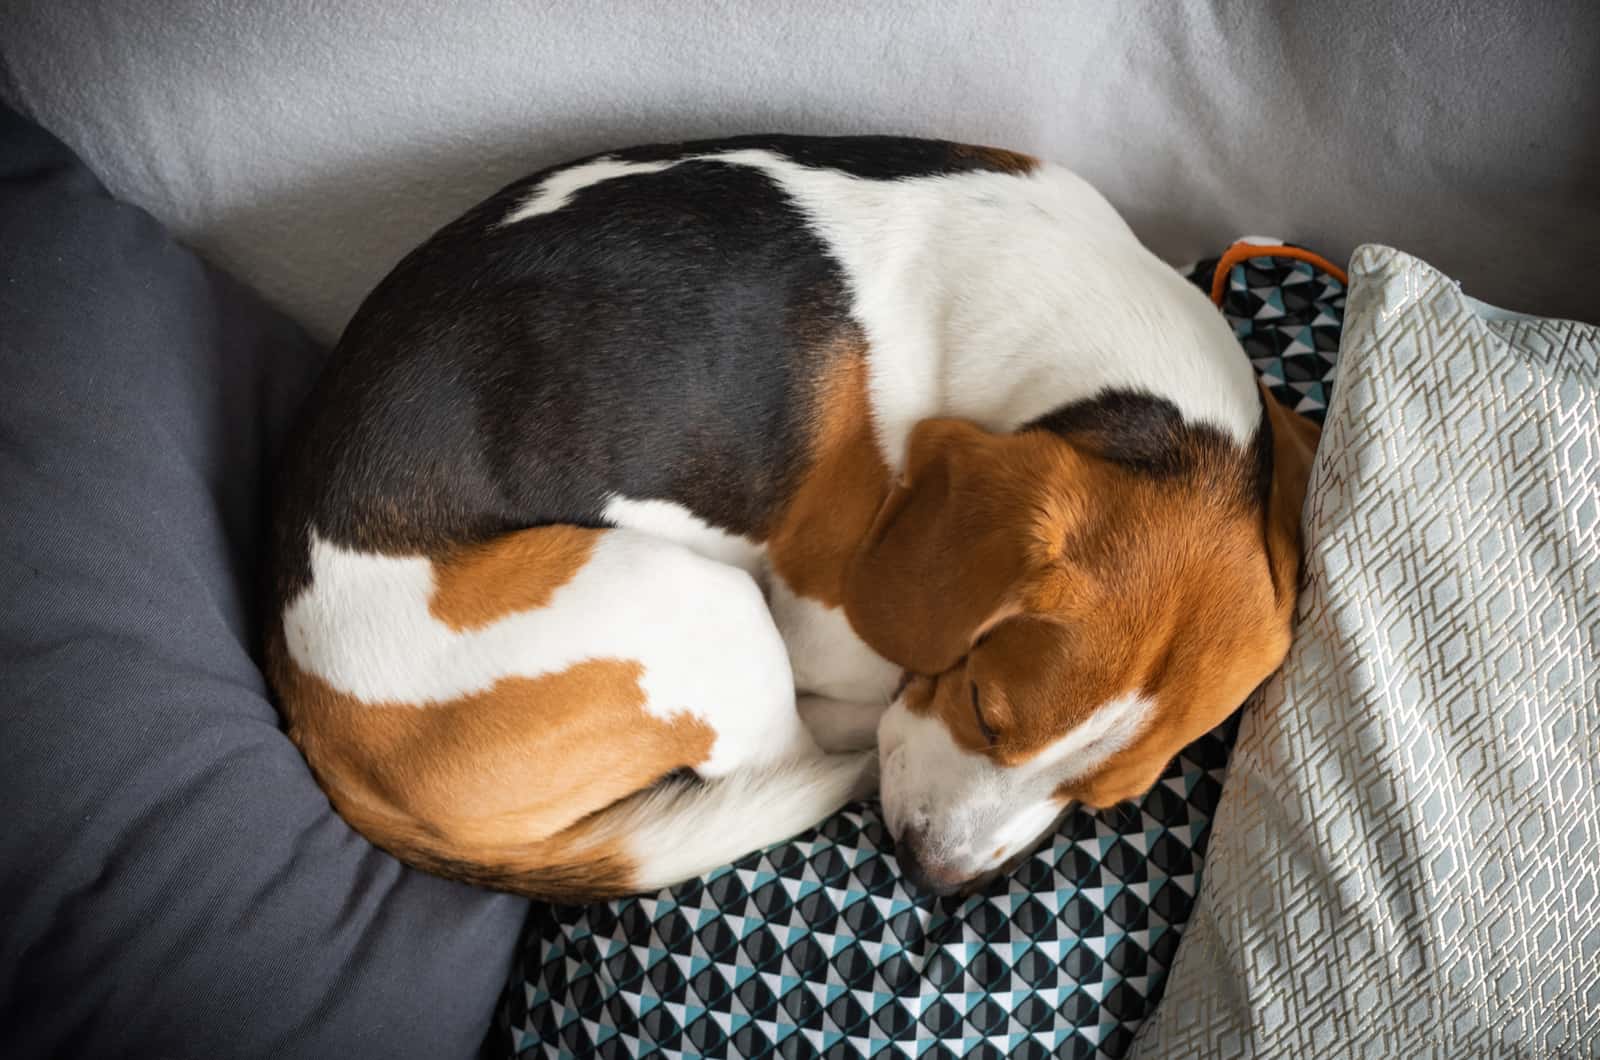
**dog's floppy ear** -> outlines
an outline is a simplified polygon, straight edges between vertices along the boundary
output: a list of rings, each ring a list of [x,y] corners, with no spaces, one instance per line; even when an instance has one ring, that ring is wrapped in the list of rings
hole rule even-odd
[[[1016,513],[1007,509],[1004,461],[999,452],[1007,440],[960,419],[929,419],[917,425],[909,441],[905,475],[886,500],[867,538],[850,565],[845,585],[844,610],[855,631],[869,646],[895,664],[921,674],[938,674],[953,667],[968,651],[975,636],[1015,605],[1014,594],[1022,578],[1025,549]]]
[[[1269,569],[1276,599],[1291,606],[1298,591],[1302,556],[1301,518],[1313,459],[1322,430],[1312,421],[1287,409],[1263,387],[1262,393],[1271,434],[1271,478],[1267,490],[1265,535]]]

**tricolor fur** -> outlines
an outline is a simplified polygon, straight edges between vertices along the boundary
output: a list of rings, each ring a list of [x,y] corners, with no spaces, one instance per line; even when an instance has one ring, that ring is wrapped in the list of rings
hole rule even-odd
[[[538,174],[483,203],[409,255],[361,306],[319,384],[280,477],[269,666],[289,727],[337,808],[368,837],[414,865],[542,897],[587,898],[661,887],[783,838],[823,817],[873,778],[873,730],[882,737],[883,798],[892,828],[923,883],[942,889],[981,875],[1025,847],[1073,799],[1101,805],[1142,792],[1174,751],[1229,712],[1282,659],[1293,604],[1297,517],[1311,439],[1261,393],[1227,326],[1200,294],[1146,251],[1101,196],[1071,172],[1008,152],[912,139],[754,137],[619,151]]]

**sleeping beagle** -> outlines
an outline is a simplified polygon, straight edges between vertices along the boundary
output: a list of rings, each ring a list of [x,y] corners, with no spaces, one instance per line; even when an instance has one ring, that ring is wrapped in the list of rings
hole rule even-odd
[[[803,830],[877,782],[902,867],[923,888],[950,892],[1025,852],[1073,802],[1101,808],[1144,793],[1177,750],[1218,723],[1281,663],[1289,643],[1299,558],[1298,522],[1316,430],[1264,395],[1228,326],[1202,295],[1145,249],[1100,194],[1070,171],[1007,151],[912,139],[761,136],[616,151],[547,170],[501,191],[415,249],[362,304],[320,380],[283,464],[274,532],[267,666],[289,729],[340,814],[374,842],[417,867],[542,898],[580,900],[661,888]]]

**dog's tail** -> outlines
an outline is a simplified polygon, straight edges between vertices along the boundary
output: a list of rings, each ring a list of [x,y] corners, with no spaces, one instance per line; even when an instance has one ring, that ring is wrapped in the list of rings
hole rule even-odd
[[[586,817],[558,835],[526,845],[448,851],[424,839],[394,843],[394,826],[376,832],[391,840],[383,843],[403,861],[442,875],[547,901],[579,903],[654,892],[695,877],[815,826],[847,802],[870,793],[876,784],[876,753],[871,751],[806,757],[710,780],[675,776]]]
[[[655,891],[707,872],[814,826],[852,799],[870,790],[876,764],[875,752],[813,756],[703,782],[693,778],[669,781],[602,812],[595,828],[620,842],[634,864],[632,891]]]

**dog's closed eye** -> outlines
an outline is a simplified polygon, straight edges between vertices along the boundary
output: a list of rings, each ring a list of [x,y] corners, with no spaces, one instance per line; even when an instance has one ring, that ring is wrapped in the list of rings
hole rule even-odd
[[[991,747],[996,743],[997,735],[984,717],[980,692],[977,684],[973,682],[970,686],[972,703],[976,722],[980,732]]]

